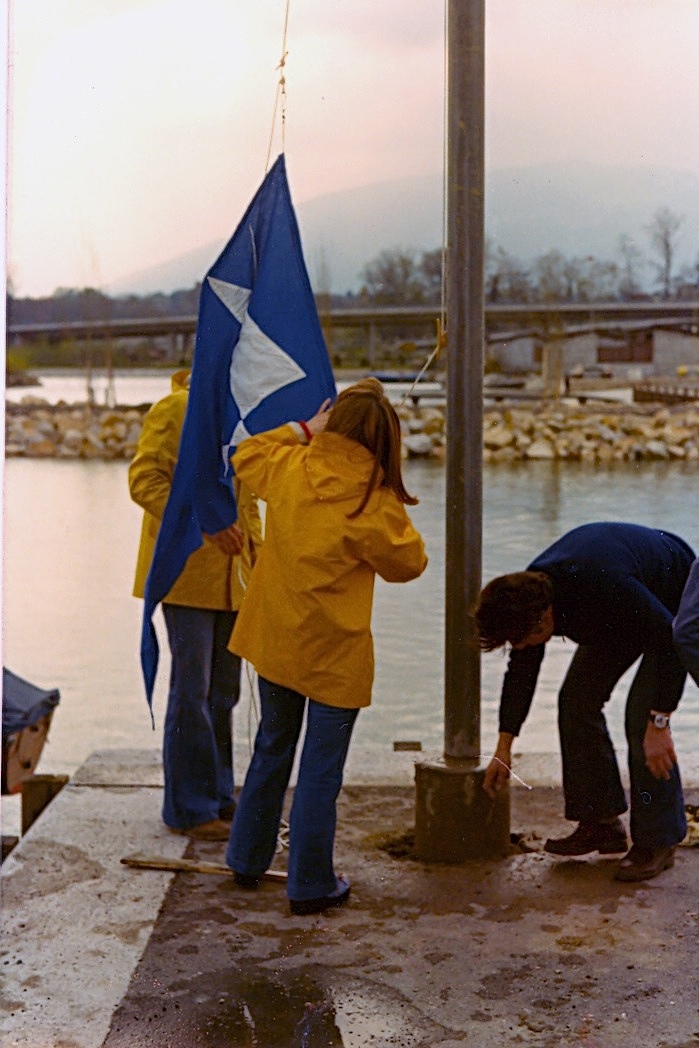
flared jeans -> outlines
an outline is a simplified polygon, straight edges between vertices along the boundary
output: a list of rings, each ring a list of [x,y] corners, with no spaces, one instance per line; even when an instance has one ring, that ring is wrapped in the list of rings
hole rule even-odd
[[[163,608],[171,655],[171,671],[163,743],[164,788],[163,821],[172,829],[187,829],[218,818],[220,811],[233,803],[232,711],[240,697],[240,658],[227,649],[236,616],[235,612],[209,610],[163,603]]]
[[[252,758],[239,799],[226,854],[226,862],[235,872],[258,877],[269,868],[275,853],[285,794],[291,774],[305,713],[306,727],[289,821],[289,847],[287,893],[290,899],[301,900],[320,898],[333,892],[336,886],[333,858],[336,823],[336,803],[342,784],[344,767],[358,710],[333,707],[308,699],[294,691],[259,677],[261,717]]]

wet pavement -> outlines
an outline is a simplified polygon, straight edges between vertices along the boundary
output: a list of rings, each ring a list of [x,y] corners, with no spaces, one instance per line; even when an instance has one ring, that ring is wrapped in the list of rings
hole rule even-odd
[[[282,884],[265,881],[257,891],[240,890],[225,873],[168,873],[124,867],[118,860],[135,850],[221,863],[225,845],[184,840],[164,833],[159,825],[157,777],[145,758],[132,786],[108,784],[116,770],[102,754],[101,768],[91,763],[58,797],[22,842],[25,859],[11,858],[3,869],[4,929],[2,967],[8,979],[0,1001],[0,1044],[25,1048],[206,1048],[359,1046],[417,1048],[506,1045],[677,1048],[699,1045],[699,847],[679,847],[674,868],[639,886],[614,881],[615,858],[556,859],[540,850],[546,836],[567,833],[558,786],[512,787],[512,831],[519,839],[506,859],[441,867],[413,859],[414,789],[408,785],[346,785],[340,798],[336,855],[338,871],[349,873],[353,886],[349,904],[317,916],[292,917]],[[82,812],[71,839],[67,806]],[[686,790],[688,803],[699,804],[699,787]],[[273,864],[283,870],[286,856],[282,850]],[[117,832],[97,843],[109,825]]]

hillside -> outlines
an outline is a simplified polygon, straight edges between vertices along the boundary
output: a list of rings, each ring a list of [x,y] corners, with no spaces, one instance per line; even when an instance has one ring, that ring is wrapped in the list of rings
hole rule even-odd
[[[644,257],[651,252],[646,228],[658,208],[668,207],[684,218],[678,245],[678,264],[687,265],[699,259],[699,177],[691,172],[649,168],[618,168],[585,163],[563,163],[491,171],[486,180],[486,234],[492,245],[502,248],[526,262],[554,248],[568,256],[617,259],[619,237],[632,236]],[[296,204],[308,269],[315,290],[341,293],[358,290],[363,267],[384,249],[403,248],[420,252],[440,246],[442,234],[442,190],[440,173],[375,184],[326,195]],[[224,230],[220,242],[205,244],[160,266],[138,272],[106,289],[112,294],[166,292],[190,286],[200,280],[233,232]]]

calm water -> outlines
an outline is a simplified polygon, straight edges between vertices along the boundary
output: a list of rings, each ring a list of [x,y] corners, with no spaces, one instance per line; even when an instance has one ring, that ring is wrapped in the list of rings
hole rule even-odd
[[[128,497],[126,463],[9,459],[5,466],[3,663],[40,686],[60,687],[61,699],[39,771],[71,774],[94,750],[106,748],[152,748],[160,745],[168,664],[167,645],[157,612],[162,656],[155,701],[156,733],[152,732],[143,694],[138,656],[142,604],[130,596],[141,514]],[[373,706],[359,717],[348,767],[348,778],[411,777],[414,754],[393,753],[394,740],[420,740],[425,751],[440,753],[443,742],[443,683],[444,467],[433,462],[409,461],[405,469],[406,486],[422,500],[410,513],[426,542],[431,561],[423,578],[402,587],[377,583],[374,617],[377,663]],[[699,529],[696,492],[699,471],[679,464],[622,465],[601,469],[537,462],[484,469],[484,581],[496,574],[523,568],[533,556],[571,527],[593,519],[626,520],[675,530],[699,550]],[[555,694],[573,646],[559,639],[549,644],[534,705],[517,747],[523,752],[556,753]],[[482,749],[490,753],[495,739],[498,691],[505,663],[501,654],[484,655],[482,666]],[[699,730],[699,691],[689,683],[674,731],[681,756],[693,757]],[[255,729],[255,701],[247,685],[236,715],[236,761],[242,773]],[[610,703],[609,720],[613,736],[623,754],[623,702],[619,695]],[[133,404],[149,399],[136,394]]]
[[[170,392],[170,376],[172,372],[152,369],[134,369],[127,372],[119,371],[114,372],[111,389],[107,374],[102,370],[95,370],[90,379],[94,400],[97,405],[106,405],[113,391],[114,402],[120,405],[131,405],[151,403]],[[62,400],[69,404],[87,402],[87,376],[74,369],[49,369],[39,375],[40,385],[29,387],[17,387],[6,390],[6,399],[17,404],[26,396],[40,397],[53,404]]]

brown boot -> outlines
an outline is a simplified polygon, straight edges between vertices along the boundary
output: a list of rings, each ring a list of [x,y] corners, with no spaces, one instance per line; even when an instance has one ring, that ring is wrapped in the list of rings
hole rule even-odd
[[[193,826],[187,829],[179,829],[168,827],[169,831],[175,834],[187,836],[196,839],[208,841],[227,841],[230,835],[231,827],[230,823],[219,819],[215,819],[210,821]]]
[[[611,823],[602,822],[590,823],[581,822],[573,833],[563,838],[549,839],[545,842],[544,850],[549,853],[562,856],[580,856],[596,851],[602,854],[613,854],[625,851],[628,846],[625,828],[621,820],[617,818]]]
[[[615,880],[630,882],[640,881],[650,879],[674,865],[674,847],[654,848],[642,847],[634,844],[621,861],[614,876]]]

